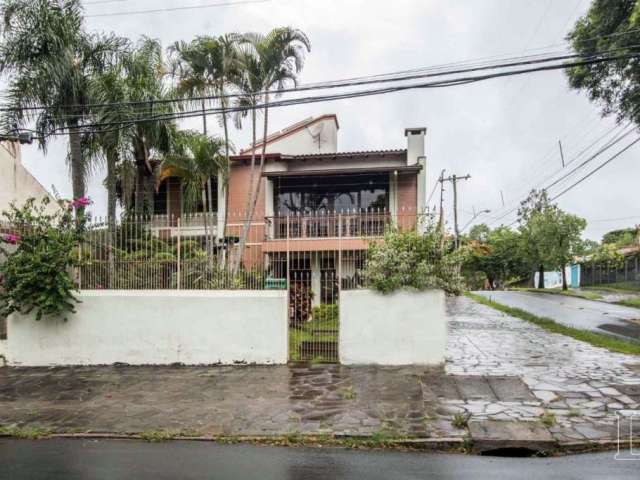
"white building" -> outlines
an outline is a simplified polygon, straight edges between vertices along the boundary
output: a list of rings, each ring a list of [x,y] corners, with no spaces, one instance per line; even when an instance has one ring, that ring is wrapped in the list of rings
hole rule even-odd
[[[18,205],[22,204],[28,199],[32,197],[38,200],[50,195],[46,190],[30,172],[22,165],[21,156],[20,144],[16,142],[0,142],[0,212],[6,210],[12,201]]]

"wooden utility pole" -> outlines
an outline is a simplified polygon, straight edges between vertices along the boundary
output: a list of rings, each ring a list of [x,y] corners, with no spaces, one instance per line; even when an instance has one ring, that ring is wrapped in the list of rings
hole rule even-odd
[[[442,170],[439,180],[441,186],[440,191],[440,204],[439,213],[438,228],[443,231],[444,225],[444,217],[443,219],[444,214],[443,210],[444,194],[444,174],[445,170]]]
[[[452,182],[453,188],[453,203],[454,221],[455,243],[456,250],[459,246],[459,227],[458,223],[457,194],[457,182],[460,180],[467,180],[471,178],[471,175],[458,176],[454,174],[454,175],[442,179],[442,184],[446,181]]]

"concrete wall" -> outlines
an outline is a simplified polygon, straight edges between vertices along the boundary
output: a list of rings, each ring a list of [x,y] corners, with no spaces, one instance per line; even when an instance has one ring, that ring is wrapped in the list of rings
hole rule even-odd
[[[81,293],[76,315],[70,316],[67,320],[47,318],[37,322],[31,317],[11,315],[8,325],[8,360],[11,365],[20,366],[76,365],[96,365],[120,362],[132,364],[169,364],[178,362],[186,364],[232,364],[237,363],[286,364],[288,347],[287,336],[286,291],[88,291]]]
[[[386,296],[370,290],[341,291],[340,306],[340,322],[339,343],[340,361],[344,364],[412,365],[432,365],[444,362],[447,337],[447,319],[445,307],[445,295],[443,291],[433,290],[422,292],[399,291]]]
[[[29,198],[33,197],[39,200],[44,197],[49,195],[42,185],[29,173],[21,163],[20,148],[19,144],[8,142],[2,142],[0,145],[0,212],[7,209],[11,202],[16,202],[17,205],[21,205]],[[50,208],[54,209],[53,204]]]

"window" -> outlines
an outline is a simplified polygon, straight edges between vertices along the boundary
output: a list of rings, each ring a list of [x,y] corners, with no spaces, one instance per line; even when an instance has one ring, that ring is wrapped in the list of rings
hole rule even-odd
[[[284,177],[274,179],[276,215],[302,214],[306,215],[348,211],[363,212],[386,211],[389,207],[389,174],[350,174],[348,175]]]
[[[154,214],[161,215],[167,215],[167,205],[168,201],[167,190],[167,182],[165,179],[160,185],[157,192],[154,197]]]

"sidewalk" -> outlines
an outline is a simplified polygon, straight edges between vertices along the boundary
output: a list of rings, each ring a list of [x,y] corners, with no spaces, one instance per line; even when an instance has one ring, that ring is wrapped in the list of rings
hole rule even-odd
[[[640,409],[640,358],[611,353],[563,336],[548,333],[524,321],[507,316],[463,297],[449,300],[451,320],[447,362],[444,368],[397,367],[388,368],[317,365],[306,367],[141,367],[113,366],[105,367],[0,369],[0,426],[40,429],[53,432],[132,433],[168,431],[187,436],[268,436],[302,434],[330,434],[338,436],[408,437],[438,439],[462,439],[469,431],[452,426],[454,416],[469,417],[472,437],[492,436],[492,421],[510,422],[539,430],[536,436],[551,434],[547,440],[566,443],[616,439],[616,412]],[[540,420],[545,413],[546,427]]]

